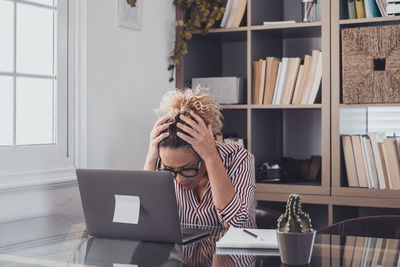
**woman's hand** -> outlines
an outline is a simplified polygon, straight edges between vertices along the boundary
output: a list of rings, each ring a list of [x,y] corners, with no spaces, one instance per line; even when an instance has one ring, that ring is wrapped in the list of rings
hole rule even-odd
[[[153,170],[157,167],[155,165],[157,160],[159,157],[159,152],[158,145],[160,141],[161,141],[169,135],[168,131],[164,133],[160,133],[169,128],[171,123],[166,123],[171,117],[170,115],[166,115],[162,117],[156,122],[150,135],[150,141],[149,148],[148,152],[144,169],[147,170]]]
[[[181,132],[177,132],[178,137],[189,143],[204,161],[211,160],[215,159],[215,157],[219,157],[215,144],[214,137],[211,129],[211,125],[207,126],[201,117],[196,114],[192,111],[190,111],[191,118],[187,116],[181,115],[179,118],[190,126],[180,123],[176,126],[187,134]]]

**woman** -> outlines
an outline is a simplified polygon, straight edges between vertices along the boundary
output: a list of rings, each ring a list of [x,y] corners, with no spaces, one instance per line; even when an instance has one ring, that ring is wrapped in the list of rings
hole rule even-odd
[[[164,111],[168,113],[157,121],[150,136],[150,144],[144,170],[167,170],[173,173],[180,218],[182,223],[191,224],[217,226],[227,226],[255,228],[255,219],[254,194],[255,190],[254,167],[254,157],[243,148],[236,145],[215,143],[214,137],[222,130],[222,117],[219,106],[208,94],[202,93],[200,89],[194,90],[188,89],[184,91],[171,91],[164,96],[158,111]]]

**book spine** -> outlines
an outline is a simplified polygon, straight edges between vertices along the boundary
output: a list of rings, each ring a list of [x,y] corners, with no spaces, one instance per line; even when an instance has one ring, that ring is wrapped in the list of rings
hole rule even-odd
[[[355,2],[356,14],[357,18],[365,18],[365,13],[364,0],[355,0]]]
[[[349,19],[355,19],[356,17],[356,12],[355,7],[354,0],[347,0],[348,8],[348,15]]]
[[[373,16],[372,5],[372,1],[370,0],[366,0],[364,1],[365,7],[365,14],[366,18],[372,18]]]

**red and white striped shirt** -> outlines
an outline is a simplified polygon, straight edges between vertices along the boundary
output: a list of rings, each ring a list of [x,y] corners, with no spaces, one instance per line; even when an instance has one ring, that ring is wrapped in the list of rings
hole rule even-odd
[[[224,166],[228,175],[235,189],[235,195],[228,205],[224,209],[219,210],[214,206],[210,184],[210,182],[207,183],[203,198],[199,203],[194,190],[184,190],[175,180],[175,188],[178,205],[180,219],[181,223],[188,224],[216,226],[223,226],[224,221],[230,225],[236,227],[256,228],[255,217],[255,179],[254,156],[245,149],[240,146],[232,144],[225,144],[217,143],[217,149],[221,157]]]

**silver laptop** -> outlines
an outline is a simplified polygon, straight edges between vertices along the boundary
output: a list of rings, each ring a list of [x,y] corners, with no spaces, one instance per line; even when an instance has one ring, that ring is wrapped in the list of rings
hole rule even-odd
[[[86,224],[86,229],[89,235],[107,238],[130,239],[174,243],[185,243],[196,240],[209,235],[210,231],[200,229],[182,228],[180,223],[172,174],[168,172],[146,171],[132,171],[88,169],[77,169],[76,172]]]

